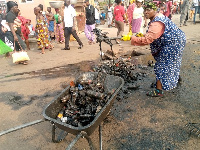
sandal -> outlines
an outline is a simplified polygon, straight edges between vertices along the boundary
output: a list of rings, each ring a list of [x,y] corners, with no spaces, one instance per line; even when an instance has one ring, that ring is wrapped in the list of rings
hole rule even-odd
[[[45,52],[40,52],[40,54],[45,54]]]
[[[145,95],[152,97],[163,97],[164,95],[162,94],[164,94],[162,90],[156,89],[154,90],[149,92]]]

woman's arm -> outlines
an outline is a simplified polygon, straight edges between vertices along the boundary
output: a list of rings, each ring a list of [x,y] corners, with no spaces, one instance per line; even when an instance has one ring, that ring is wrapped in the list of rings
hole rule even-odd
[[[14,41],[18,41],[18,39],[13,26],[15,24],[13,23],[8,23],[8,27],[9,26],[12,33],[14,37]]]
[[[125,23],[128,23],[127,18],[125,14],[123,14],[123,18],[125,21]]]
[[[150,24],[149,27],[148,32],[143,36],[145,37],[139,37],[133,36],[131,40],[131,44],[134,45],[138,46],[147,45],[151,43],[155,40],[159,38],[164,32],[165,28],[165,25],[163,23],[159,22],[154,22]]]

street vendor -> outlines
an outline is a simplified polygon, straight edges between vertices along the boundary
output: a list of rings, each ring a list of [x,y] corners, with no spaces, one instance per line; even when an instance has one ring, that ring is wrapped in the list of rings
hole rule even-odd
[[[139,37],[133,36],[131,40],[131,44],[134,45],[139,46],[146,45],[150,44],[151,52],[153,56],[156,61],[154,69],[156,76],[156,89],[147,93],[148,96],[155,97],[162,97],[163,95],[163,90],[171,90],[176,87],[178,82],[179,76],[182,57],[182,53],[184,49],[186,42],[186,40],[185,33],[178,28],[170,19],[162,14],[156,12],[156,7],[154,3],[148,3],[145,9],[144,14],[145,12],[145,17],[150,20],[147,32],[144,36],[145,37]]]

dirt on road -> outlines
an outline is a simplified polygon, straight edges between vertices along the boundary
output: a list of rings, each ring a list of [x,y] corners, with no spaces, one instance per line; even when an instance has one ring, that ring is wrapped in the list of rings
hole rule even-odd
[[[150,86],[155,80],[155,76],[153,71],[153,67],[138,67],[137,71],[145,73],[146,75],[133,82],[139,85],[139,88],[135,90],[130,90],[125,94],[121,91],[123,98],[115,100],[110,113],[102,123],[103,149],[108,150],[196,150],[200,149],[200,145],[198,133],[189,135],[190,131],[185,125],[191,122],[197,124],[200,129],[200,82],[199,78],[200,70],[200,37],[199,33],[200,21],[195,26],[190,21],[188,25],[180,28],[186,33],[187,39],[187,43],[183,55],[181,71],[182,80],[177,88],[165,93],[165,98],[152,98],[146,96],[146,92],[151,90]],[[84,44],[83,49],[79,50],[76,41],[70,42],[71,51],[61,51],[64,45],[55,44],[54,51],[46,51],[46,54],[41,55],[34,44],[28,53],[31,59],[28,65],[14,65],[11,58],[6,59],[2,55],[0,58],[0,116],[0,132],[19,125],[43,118],[42,113],[46,105],[57,95],[73,80],[82,73],[92,70],[95,65],[99,63],[100,53],[98,44],[88,45],[84,34],[79,34]],[[39,124],[35,125],[4,135],[0,137],[0,150],[44,150],[65,149],[76,136],[70,134],[60,143],[53,143],[51,139],[52,135],[52,125],[48,120]],[[133,50],[144,55],[131,57],[136,63],[145,66],[149,60],[153,60],[149,50],[149,46],[141,47],[130,46],[130,41],[125,41],[120,45],[114,44],[113,48],[117,57],[122,55],[128,58]],[[89,149],[86,139],[81,138],[72,149],[77,150]],[[107,28],[104,26],[98,26],[105,32],[109,32],[109,37],[115,37],[117,29],[113,28]],[[99,148],[98,127],[90,137],[97,148]],[[179,26],[179,15],[174,15],[172,20]],[[102,48],[104,52],[110,49],[109,45],[103,44]],[[124,33],[129,31],[127,26]]]

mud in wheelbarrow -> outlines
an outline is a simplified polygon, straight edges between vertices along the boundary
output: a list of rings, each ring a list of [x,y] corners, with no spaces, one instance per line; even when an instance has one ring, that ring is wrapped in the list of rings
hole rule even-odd
[[[60,102],[60,99],[68,93],[69,93],[70,86],[66,87],[58,96],[54,98],[54,100],[47,105],[44,110],[43,113],[44,118],[48,120],[53,124],[52,137],[53,142],[59,142],[59,141],[55,139],[55,131],[56,127],[66,132],[77,136],[76,137],[70,144],[67,149],[69,149],[77,142],[80,137],[84,137],[87,139],[91,149],[95,149],[92,147],[94,147],[90,138],[89,137],[99,125],[100,150],[101,148],[102,150],[101,130],[101,123],[106,117],[110,111],[113,103],[116,98],[117,94],[124,84],[124,80],[121,78],[117,76],[110,75],[106,75],[105,81],[104,84],[104,88],[106,91],[110,91],[114,89],[115,91],[111,96],[110,98],[101,110],[95,117],[93,121],[88,124],[87,126],[77,127],[64,123],[58,120],[56,120],[58,114],[61,109],[62,109],[64,105],[65,104]],[[81,80],[95,80],[98,74],[99,73],[93,72],[88,72],[79,76],[79,77],[76,81]],[[62,140],[62,139],[63,138],[59,139]]]

